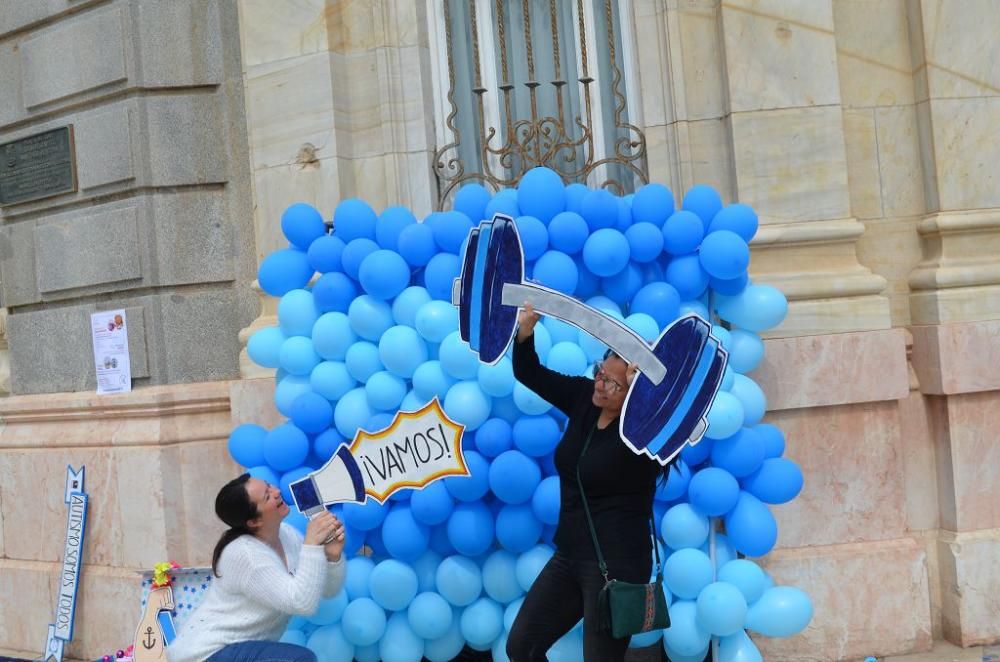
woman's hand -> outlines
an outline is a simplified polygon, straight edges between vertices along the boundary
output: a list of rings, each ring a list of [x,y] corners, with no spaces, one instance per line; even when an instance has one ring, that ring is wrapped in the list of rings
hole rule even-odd
[[[335,524],[330,541],[324,545],[324,550],[328,561],[335,562],[340,560],[346,539],[346,533],[343,525],[337,517],[331,515]]]
[[[316,546],[325,546],[334,534],[335,529],[339,527],[342,534],[343,528],[338,519],[333,516],[329,511],[323,511],[310,519],[307,525],[306,532],[304,538],[304,544]]]
[[[533,334],[534,328],[540,317],[535,311],[532,304],[525,302],[518,314],[518,320],[517,342],[522,342]]]

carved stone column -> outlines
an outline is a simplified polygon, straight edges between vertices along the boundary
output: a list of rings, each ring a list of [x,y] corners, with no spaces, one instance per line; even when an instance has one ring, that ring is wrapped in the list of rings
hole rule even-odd
[[[0,309],[0,396],[5,396],[10,394],[10,378],[11,374],[10,370],[9,349],[6,334],[6,322],[7,314],[6,309]]]

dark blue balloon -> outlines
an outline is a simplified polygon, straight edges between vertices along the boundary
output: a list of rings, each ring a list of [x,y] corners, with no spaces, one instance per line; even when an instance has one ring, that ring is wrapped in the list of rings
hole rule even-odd
[[[631,206],[631,196],[617,199],[618,207],[618,215],[615,227],[619,231],[624,233],[632,225]]]
[[[610,277],[602,279],[602,287],[605,294],[617,304],[623,305],[633,298],[643,286],[643,279],[641,270],[634,262],[630,262],[626,267],[616,274]]]
[[[683,461],[690,467],[697,467],[708,459],[711,453],[714,442],[711,438],[703,437],[701,441],[694,445],[686,444],[682,450],[680,455]]]
[[[457,504],[448,521],[447,525],[448,539],[454,547],[460,554],[470,557],[476,557],[488,550],[492,546],[494,539],[494,518],[489,508],[480,501],[476,501]]]
[[[541,479],[541,471],[536,462],[518,450],[512,450],[504,453],[494,459],[490,466],[489,473],[489,480],[490,488],[497,497],[505,503],[512,504],[520,504],[530,500]]]
[[[629,243],[632,260],[641,263],[646,263],[655,260],[662,252],[664,240],[660,225],[642,222],[631,226],[624,232]]]
[[[669,284],[674,287],[684,301],[698,298],[709,285],[709,276],[701,266],[698,254],[689,254],[676,257],[670,260],[666,270],[666,278]]]
[[[335,428],[330,428],[317,436],[313,442],[313,453],[321,463],[326,463],[346,440]]]
[[[612,228],[616,226],[618,218],[618,203],[616,197],[605,189],[589,190],[582,200],[580,213],[587,223],[592,232],[605,228]]]
[[[271,296],[280,297],[293,290],[304,288],[314,274],[305,251],[291,248],[276,251],[264,258],[258,270],[258,282],[262,290]]]
[[[658,482],[655,496],[657,500],[666,502],[676,500],[687,493],[691,477],[691,473],[688,463],[682,459],[676,462],[671,468],[666,482]]]
[[[583,199],[590,190],[586,185],[579,183],[571,183],[566,188],[566,211],[568,211],[580,214],[582,209],[582,203]]]
[[[803,476],[801,470],[795,462],[782,458],[769,458],[764,460],[760,468],[742,480],[744,489],[765,503],[774,504],[781,504],[789,502],[797,496],[803,487]]]
[[[734,507],[739,496],[740,488],[739,482],[726,470],[716,467],[707,467],[694,474],[689,484],[688,492],[691,505],[700,513],[707,516],[714,517],[723,515]]]
[[[548,241],[554,249],[570,254],[576,254],[582,249],[589,235],[589,228],[586,221],[578,213],[567,211],[556,215],[550,222],[548,228]]]
[[[292,245],[302,250],[307,250],[314,240],[326,234],[326,228],[321,214],[311,205],[304,203],[295,203],[287,208],[282,214],[281,223],[282,232]]]
[[[400,206],[386,208],[379,217],[375,229],[375,238],[380,247],[390,250],[398,251],[399,236],[405,228],[416,223],[416,219],[408,208]]]
[[[676,289],[668,283],[662,282],[653,282],[643,286],[635,295],[630,306],[630,313],[644,313],[651,316],[661,329],[678,317],[681,298]]]
[[[764,445],[766,458],[777,458],[783,455],[785,448],[785,437],[780,428],[771,424],[763,423],[754,426],[754,430],[760,435]]]
[[[726,280],[710,277],[709,286],[712,290],[719,294],[730,296],[736,296],[745,289],[749,282],[749,278],[745,272],[736,278]]]
[[[553,417],[548,415],[539,416],[524,416],[515,423],[512,431],[513,441],[517,448],[528,456],[539,458],[553,452],[562,435],[560,427]]]
[[[537,167],[531,169],[522,176],[517,188],[517,198],[518,206],[522,214],[532,216],[546,224],[557,214],[565,210],[566,200],[566,193],[562,179],[555,171],[544,167]]]
[[[346,245],[342,254],[342,264],[344,272],[357,282],[359,274],[361,264],[367,256],[379,250],[379,246],[374,240],[366,238],[359,238],[351,241]]]
[[[667,187],[657,183],[651,183],[640,188],[634,195],[631,208],[633,221],[637,223],[648,222],[661,227],[674,210],[674,200],[672,192]]]
[[[392,507],[385,519],[382,528],[382,538],[387,550],[393,558],[409,563],[418,559],[428,548],[430,532],[428,526],[417,521],[411,512],[411,507],[407,504],[400,504]]]
[[[495,457],[512,448],[513,443],[512,430],[510,423],[500,418],[490,418],[475,431],[475,442],[478,452],[486,457]]]
[[[600,291],[601,285],[601,279],[591,272],[584,263],[581,256],[578,256],[573,260],[577,267],[578,277],[578,283],[574,295],[576,299],[585,300],[597,295]]]
[[[398,251],[412,267],[421,267],[426,265],[437,252],[437,247],[431,227],[425,223],[418,223],[408,226],[401,231],[398,242]]]
[[[432,229],[437,246],[442,250],[449,253],[458,254],[463,243],[473,228],[473,224],[469,217],[459,211],[449,211],[445,212],[436,212],[429,215],[425,221]]]
[[[561,498],[559,476],[551,475],[541,481],[532,498],[532,509],[537,519],[546,525],[554,525],[558,522]]]
[[[343,518],[344,524],[361,531],[372,531],[381,525],[388,513],[389,507],[370,499],[363,504],[353,503],[345,503],[343,509]]]
[[[479,501],[489,490],[489,463],[478,453],[472,451],[464,453],[467,466],[470,472],[470,476],[456,476],[445,478],[443,481],[450,494],[459,501],[468,502]]]
[[[291,418],[293,423],[303,431],[309,434],[316,434],[328,428],[333,420],[333,408],[327,399],[317,394],[310,392],[299,396],[293,401],[291,409]]]
[[[590,235],[585,244],[583,251],[583,258],[587,268],[597,276],[606,277],[614,275],[621,271],[628,264],[630,257],[630,250],[628,241],[622,233],[614,229],[606,228],[597,230]]]
[[[737,278],[746,272],[750,258],[748,245],[740,236],[733,232],[726,230],[721,230],[708,234],[703,240],[699,250],[699,257],[702,266],[709,275],[715,278],[726,280]]]
[[[669,217],[662,226],[663,244],[663,249],[672,255],[683,255],[695,251],[701,243],[704,237],[704,227],[702,222],[694,212],[681,210],[676,212]]]
[[[711,453],[712,465],[725,469],[737,478],[747,476],[757,470],[763,461],[765,451],[763,441],[758,432],[752,428],[741,428],[737,433],[727,438],[715,440]]]
[[[338,204],[334,213],[334,234],[343,240],[347,244],[356,239],[363,238],[374,240],[376,236],[375,231],[377,216],[373,209],[364,201],[357,199],[345,199]]]
[[[331,272],[320,277],[313,286],[313,298],[315,306],[320,313],[333,312],[347,312],[351,303],[356,297],[358,293],[357,286],[348,276],[339,272]]]
[[[702,184],[698,184],[689,189],[685,195],[682,204],[682,209],[693,212],[702,220],[703,226],[707,229],[711,221],[722,208],[722,201],[719,195],[712,187]]]
[[[441,300],[450,301],[454,281],[459,275],[461,268],[461,261],[457,255],[446,253],[439,253],[433,257],[427,265],[424,272],[424,285],[432,298]]]
[[[539,258],[535,264],[532,273],[532,278],[539,283],[566,294],[573,294],[576,290],[579,277],[575,262],[567,255],[558,251],[548,251]]]
[[[521,214],[518,203],[517,191],[513,189],[504,189],[495,194],[484,210],[485,219],[489,220],[493,218],[494,214],[499,213],[515,218]]]
[[[735,203],[725,207],[715,215],[708,227],[709,232],[720,230],[728,230],[736,233],[745,241],[749,243],[758,229],[758,217],[752,208],[748,205],[740,203]]]
[[[548,233],[545,226],[538,218],[525,215],[517,218],[515,224],[522,243],[523,250],[526,260],[534,260],[540,257],[548,247],[549,240]]]
[[[540,539],[543,527],[542,523],[534,514],[533,509],[530,503],[515,505],[505,505],[496,515],[496,539],[504,549],[517,554],[525,552],[532,548]]]
[[[434,481],[421,490],[415,491],[410,500],[411,511],[414,519],[427,525],[437,525],[447,520],[454,508],[454,501],[442,481]]]
[[[482,185],[478,183],[470,183],[461,187],[456,194],[453,206],[455,210],[463,213],[476,224],[485,219],[485,209],[491,198],[489,191]]]
[[[267,430],[259,425],[251,424],[244,424],[237,427],[231,432],[228,442],[228,450],[234,461],[245,467],[254,467],[265,464],[264,449],[264,441],[267,435]]]
[[[270,431],[264,441],[264,457],[268,465],[276,471],[282,473],[302,465],[309,453],[309,440],[304,432],[291,423],[286,423],[275,428]]]
[[[307,255],[309,263],[314,271],[322,273],[334,272],[342,270],[342,254],[345,244],[341,239],[332,235],[323,235],[312,242],[309,247]]]
[[[382,249],[373,252],[366,256],[360,265],[358,277],[360,283],[367,293],[379,299],[386,300],[394,298],[408,286],[410,278],[410,268],[406,261],[397,253],[391,250]]]
[[[777,538],[777,527],[773,516],[767,506],[754,496],[745,491],[740,493],[736,506],[724,517],[726,532],[730,541],[739,552],[750,557],[760,557],[772,550]]]

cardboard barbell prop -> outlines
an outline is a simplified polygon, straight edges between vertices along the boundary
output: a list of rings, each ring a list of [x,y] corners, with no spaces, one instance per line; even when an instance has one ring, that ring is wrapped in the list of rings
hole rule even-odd
[[[489,221],[484,221],[470,233],[460,277],[453,282],[452,303],[459,308],[459,334],[484,363],[494,364],[500,360],[516,335],[518,310],[523,304],[531,304],[536,311],[568,322],[605,343],[625,360],[637,364],[639,372],[628,390],[619,423],[620,436],[634,453],[643,454],[665,465],[688,444],[698,443],[707,429],[707,414],[720,387],[729,355],[711,331],[711,324],[695,314],[685,315],[666,327],[652,345],[620,321],[556,290],[524,281],[524,253],[514,219],[498,213]]]

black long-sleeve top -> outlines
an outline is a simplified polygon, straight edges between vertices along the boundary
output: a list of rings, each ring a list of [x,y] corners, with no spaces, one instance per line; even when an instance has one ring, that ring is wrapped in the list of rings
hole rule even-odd
[[[629,449],[619,435],[617,419],[603,429],[598,429],[597,424],[601,411],[592,401],[594,382],[589,378],[564,375],[542,366],[530,338],[514,344],[513,368],[516,379],[567,415],[568,421],[564,434],[555,451],[555,464],[560,480],[561,507],[554,543],[563,555],[577,559],[596,559],[576,476],[577,466],[580,461],[580,474],[603,555],[609,561],[619,559],[649,561],[651,553],[650,517],[657,478],[660,474],[660,464]],[[591,429],[593,437],[585,455],[579,458]]]

